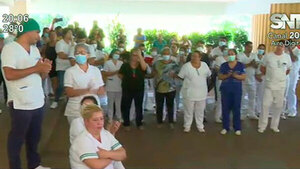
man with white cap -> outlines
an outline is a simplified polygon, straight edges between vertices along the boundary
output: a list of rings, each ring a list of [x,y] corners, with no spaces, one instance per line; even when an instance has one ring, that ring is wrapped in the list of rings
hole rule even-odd
[[[8,104],[10,109],[11,123],[11,129],[8,136],[7,146],[9,163],[10,168],[21,168],[21,163],[20,154],[23,143],[26,142],[27,160],[27,164],[28,168],[46,169],[40,165],[41,161],[37,150],[41,134],[42,122],[44,111],[44,95],[42,87],[42,78],[46,77],[51,69],[51,62],[47,59],[41,59],[40,53],[38,49],[35,45],[40,38],[39,34],[40,30],[39,24],[34,19],[30,19],[26,22],[20,23],[23,27],[23,31],[17,33],[17,40],[4,46],[2,53],[2,67],[4,76],[8,91]]]

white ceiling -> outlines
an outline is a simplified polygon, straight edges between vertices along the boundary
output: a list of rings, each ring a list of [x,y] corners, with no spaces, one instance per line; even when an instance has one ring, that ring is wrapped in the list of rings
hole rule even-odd
[[[29,3],[29,13],[75,14],[137,14],[141,15],[145,14],[158,15],[215,15],[238,14],[253,14],[268,13],[270,9],[270,4],[275,3],[299,3],[299,0],[54,0],[27,0]],[[13,5],[14,1],[23,1],[21,0],[0,0],[0,5]]]

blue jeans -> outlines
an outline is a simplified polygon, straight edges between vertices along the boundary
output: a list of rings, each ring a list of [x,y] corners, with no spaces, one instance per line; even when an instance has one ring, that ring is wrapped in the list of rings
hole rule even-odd
[[[64,77],[65,71],[57,71],[58,82],[58,86],[56,92],[55,98],[55,102],[58,102],[60,97],[61,97],[62,94],[64,90]]]
[[[10,103],[9,106],[10,110],[11,122],[11,129],[8,136],[7,146],[9,163],[10,168],[15,169],[20,169],[21,165],[20,154],[23,143],[25,142],[26,145],[27,163],[29,169],[38,167],[41,161],[39,155],[37,151],[38,147],[38,144],[40,140],[42,123],[44,111],[44,106],[40,108],[32,110],[21,110],[13,108],[13,103]]]

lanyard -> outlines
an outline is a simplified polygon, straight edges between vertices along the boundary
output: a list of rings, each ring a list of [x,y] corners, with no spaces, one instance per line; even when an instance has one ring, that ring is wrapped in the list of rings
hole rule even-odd
[[[133,78],[136,78],[136,69],[132,69],[133,74],[132,75]]]

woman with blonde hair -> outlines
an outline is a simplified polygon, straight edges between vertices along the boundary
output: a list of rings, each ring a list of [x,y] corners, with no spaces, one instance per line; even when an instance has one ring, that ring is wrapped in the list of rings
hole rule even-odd
[[[92,105],[87,105],[82,108],[81,114],[84,120],[85,129],[74,141],[70,149],[70,158],[71,168],[79,168],[81,169],[96,168],[114,169],[113,162],[116,161],[122,161],[126,159],[126,151],[114,136],[108,131],[104,129],[104,116],[103,111],[98,105],[90,104]]]

